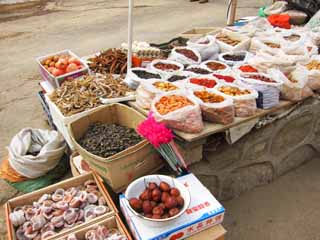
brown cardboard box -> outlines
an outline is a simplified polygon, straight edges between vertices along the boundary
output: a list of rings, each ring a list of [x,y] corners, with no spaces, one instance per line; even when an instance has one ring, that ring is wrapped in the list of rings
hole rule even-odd
[[[186,239],[190,240],[224,240],[224,237],[226,233],[226,231],[221,224],[212,227],[197,234],[189,238]]]
[[[102,225],[107,227],[109,229],[118,229],[121,233],[127,237],[127,240],[132,240],[132,239],[130,235],[118,215],[117,215],[110,218],[106,219],[103,220],[94,224],[95,225],[88,226],[79,230],[71,232],[72,233],[76,236],[78,240],[84,240],[85,238],[85,234],[90,230],[95,229],[98,225]],[[65,237],[67,237],[67,235],[64,236],[56,240],[65,240]]]
[[[79,145],[77,141],[84,135],[90,125],[95,122],[110,123],[114,123],[131,128],[136,128],[139,123],[142,122],[145,118],[142,114],[127,106],[120,104],[112,104],[103,107],[92,112],[87,115],[73,121],[69,126],[69,133],[76,149],[81,156],[86,160],[90,167],[106,180],[113,190],[118,192],[125,188],[130,182],[136,178],[149,174],[162,167],[163,162],[158,154],[151,144],[144,140],[137,144],[123,151],[108,158],[103,158],[95,155],[87,151]]]
[[[9,215],[12,212],[14,208],[25,205],[32,205],[34,201],[38,200],[42,195],[46,193],[50,194],[59,188],[64,188],[64,189],[72,187],[76,187],[82,184],[87,180],[92,179],[96,182],[100,192],[105,197],[107,204],[111,211],[103,215],[91,220],[70,229],[62,231],[51,237],[46,240],[52,240],[69,233],[69,232],[74,231],[95,223],[106,218],[110,218],[110,217],[115,215],[118,211],[113,202],[110,196],[103,185],[99,177],[95,174],[91,172],[87,174],[72,178],[47,187],[9,200],[5,205],[6,219],[7,223],[8,239],[11,240],[17,240],[14,228],[10,220]]]
[[[194,38],[201,37],[205,35],[214,35],[221,31],[221,28],[217,27],[198,27],[184,32],[179,35],[182,37],[192,39],[190,38]]]

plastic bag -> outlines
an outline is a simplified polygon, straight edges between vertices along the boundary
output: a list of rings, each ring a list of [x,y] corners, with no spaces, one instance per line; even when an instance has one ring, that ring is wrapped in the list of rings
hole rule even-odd
[[[252,53],[256,53],[257,51],[262,50],[271,54],[277,54],[282,48],[282,43],[280,38],[276,36],[273,35],[272,37],[256,37],[252,38],[251,43],[249,50]]]
[[[250,45],[250,38],[246,36],[239,33],[234,32],[224,29],[220,33],[216,35],[216,40],[220,48],[220,50],[222,53],[227,52],[233,52],[237,51],[248,50],[248,49]],[[233,46],[224,42],[220,40],[219,41],[219,36],[221,36],[224,35],[231,39],[240,41],[237,45]]]
[[[235,113],[233,102],[232,98],[222,96],[222,94],[217,91],[213,89],[205,89],[205,91],[221,96],[224,98],[224,101],[217,103],[208,103],[204,102],[199,98],[195,95],[194,96],[197,101],[200,105],[200,106],[202,113],[203,119],[210,122],[223,124],[226,125],[231,123],[234,121]],[[204,88],[199,88],[199,87],[193,89],[193,93],[194,95],[196,91],[204,91]]]
[[[320,56],[318,55],[314,56],[312,56],[310,60],[305,67],[308,72],[308,81],[307,86],[311,88],[312,90],[316,90],[320,89],[320,69],[314,69],[308,70],[307,65],[313,62],[315,62],[319,64],[318,66],[320,66]]]
[[[201,110],[199,105],[194,98],[192,94],[186,91],[175,91],[168,93],[159,95],[154,99],[152,103],[151,110],[154,114],[156,120],[165,124],[169,127],[189,133],[198,133],[203,130],[204,126],[202,119]],[[184,96],[189,99],[195,105],[190,105],[176,110],[169,113],[165,115],[161,115],[158,111],[155,105],[163,97],[172,95]]]
[[[150,69],[142,68],[131,68],[127,73],[125,80],[123,82],[129,86],[130,88],[135,89],[138,87],[141,81],[146,80],[156,79],[158,80],[162,79],[161,75],[157,72],[154,71]],[[137,75],[136,71],[145,72],[149,74],[148,78],[142,78]]]
[[[136,91],[136,104],[141,108],[150,110],[152,101],[156,96],[157,94],[161,94],[167,92],[162,90],[161,90],[154,86],[153,84],[154,84],[158,82],[162,83],[166,83],[166,81],[152,80],[148,80],[150,81],[142,81]],[[172,84],[174,86],[178,88],[173,90],[179,90],[180,88],[177,84],[173,83],[169,83]]]
[[[220,49],[214,37],[209,35],[204,37],[203,37],[194,42],[189,40],[187,43],[187,46],[193,49],[196,49],[200,53],[202,61],[204,61],[210,59],[217,59]]]
[[[202,62],[200,65],[200,66],[205,68],[208,69],[208,70],[216,73],[221,72],[229,71],[230,69],[230,67],[226,64],[222,62],[213,60],[207,60],[209,61]]]
[[[55,131],[44,130],[38,129],[26,128],[21,130],[18,134],[14,136],[8,148],[9,156],[9,162],[12,168],[21,175],[31,179],[36,178],[42,176],[55,167],[59,162],[64,153],[66,146],[65,142],[63,138],[59,133]]]
[[[199,54],[198,50],[188,47],[177,47],[173,49],[172,50],[168,58],[168,60],[170,60],[178,62],[184,65],[191,65],[196,64],[196,65],[200,64],[202,60],[201,57],[200,52]],[[195,59],[190,58],[176,51],[182,50],[184,49],[188,49],[186,50],[192,51],[195,56]]]
[[[269,74],[253,73],[242,73],[241,76],[241,80],[245,85],[258,91],[259,95],[257,100],[257,104],[258,108],[267,109],[269,109],[279,104],[280,94],[280,89],[283,83],[281,79],[278,78],[276,74],[272,74],[268,75]],[[263,77],[263,78],[272,80],[275,82],[267,82],[255,79],[256,76]]]
[[[287,5],[289,4],[285,1],[278,1],[269,6],[264,9],[264,14],[268,16],[270,15],[283,13],[283,12],[287,10]]]
[[[155,60],[154,60],[150,63],[149,68],[150,69],[153,71],[157,72],[165,79],[171,77],[171,76],[176,74],[182,71],[183,71],[184,67],[182,64],[177,62],[168,60],[157,59]],[[158,65],[159,63],[168,64],[168,65],[172,65],[176,66],[177,69],[171,69],[163,70],[156,67],[157,63]]]
[[[237,51],[235,52],[227,52],[219,54],[219,61],[230,66],[234,66],[241,65],[247,62],[249,58],[249,55],[247,51]],[[227,55],[244,56],[243,60],[235,61],[225,59],[226,54]]]
[[[281,89],[281,98],[286,100],[295,101],[299,101],[303,99],[313,95],[313,91],[307,86],[308,80],[308,72],[305,68],[301,66],[297,66],[297,68],[287,76],[286,76],[280,71],[275,69],[271,70],[274,71],[274,74],[277,74],[278,78],[282,80],[283,81],[283,85]]]
[[[232,98],[234,102],[235,112],[235,116],[238,117],[247,117],[251,116],[255,114],[257,109],[256,98],[258,98],[258,92],[255,90],[248,87],[241,86],[233,84],[221,83],[216,86],[215,89],[220,92],[223,96]],[[241,91],[245,91],[245,90],[249,91],[249,93],[244,95],[233,96],[229,94],[222,90],[223,87],[229,87],[237,89]]]

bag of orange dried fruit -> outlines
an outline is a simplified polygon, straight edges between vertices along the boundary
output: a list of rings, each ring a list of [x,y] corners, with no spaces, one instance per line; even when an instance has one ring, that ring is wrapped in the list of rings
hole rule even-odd
[[[188,91],[174,91],[160,95],[155,98],[152,103],[151,110],[154,114],[157,121],[162,122],[168,126],[168,127],[189,133],[198,133],[202,131],[204,127],[201,114],[201,110],[199,105],[193,96]]]
[[[203,119],[210,122],[222,124],[226,125],[232,123],[234,120],[235,115],[235,111],[233,102],[233,98],[222,96],[222,94],[217,91],[213,89],[195,88],[193,90],[193,94],[200,105],[202,112]]]

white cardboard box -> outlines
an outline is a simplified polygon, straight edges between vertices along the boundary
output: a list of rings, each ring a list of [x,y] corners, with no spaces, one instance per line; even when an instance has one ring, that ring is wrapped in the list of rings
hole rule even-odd
[[[223,207],[214,197],[209,191],[191,172],[190,174],[177,178],[180,181],[190,190],[191,202],[189,207],[185,213],[174,221],[165,226],[159,227],[152,227],[144,225],[140,218],[132,213],[127,207],[127,201],[124,195],[120,195],[120,202],[121,210],[123,213],[135,239],[140,240],[176,240],[183,239],[218,224],[222,223],[224,216],[225,209]]]

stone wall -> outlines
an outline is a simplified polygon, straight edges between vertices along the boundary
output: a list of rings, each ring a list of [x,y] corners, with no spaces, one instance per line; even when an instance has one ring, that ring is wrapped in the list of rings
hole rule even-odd
[[[191,171],[213,192],[218,199],[225,200],[233,198],[238,196],[242,193],[260,185],[267,184],[282,175],[308,161],[316,154],[320,151],[320,101],[316,98],[310,98],[285,117],[274,122],[260,129],[255,129],[232,145],[230,145],[224,141],[221,143],[221,137],[215,136],[208,138],[206,143],[203,147],[203,159],[199,162],[195,163],[190,166]]]

